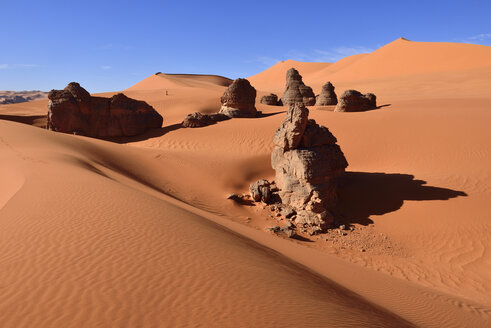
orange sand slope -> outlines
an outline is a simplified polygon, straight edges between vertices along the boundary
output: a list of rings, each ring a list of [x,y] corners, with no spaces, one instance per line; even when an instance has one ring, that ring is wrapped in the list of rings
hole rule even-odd
[[[16,122],[36,125],[30,117],[46,113],[46,100],[0,107],[0,134],[0,235],[0,282],[4,289],[0,299],[0,319],[3,326],[69,327],[88,326],[222,326],[402,327],[414,325],[425,327],[488,327],[491,319],[491,280],[490,224],[491,170],[490,94],[484,92],[491,84],[487,61],[480,59],[489,47],[413,42],[398,40],[372,53],[350,57],[333,64],[312,65],[295,62],[295,66],[317,93],[326,80],[334,81],[338,95],[347,87],[376,92],[381,109],[362,113],[337,113],[312,106],[310,116],[329,128],[337,138],[350,164],[349,182],[342,191],[347,214],[363,240],[374,241],[364,254],[349,244],[335,244],[315,235],[309,242],[285,240],[263,231],[267,227],[279,224],[258,207],[240,207],[225,199],[231,192],[244,192],[254,179],[274,176],[269,163],[272,136],[283,119],[285,108],[256,104],[267,116],[255,119],[234,119],[203,128],[185,129],[178,125],[187,113],[218,111],[226,78],[183,75],[154,75],[123,92],[129,96],[149,102],[164,116],[164,127],[138,137],[117,140],[117,143],[51,132]],[[278,65],[250,79],[259,94],[274,91],[281,93],[288,65]],[[417,76],[401,71],[394,77],[382,65],[395,56],[404,63],[426,60],[427,72],[422,67]],[[474,63],[431,67],[434,54],[447,52],[447,46],[470,57]],[[387,56],[381,59],[355,70],[355,66],[375,56]],[[454,76],[466,76],[458,86],[452,83]],[[431,85],[434,92],[418,92]],[[460,92],[449,96],[457,86]]]

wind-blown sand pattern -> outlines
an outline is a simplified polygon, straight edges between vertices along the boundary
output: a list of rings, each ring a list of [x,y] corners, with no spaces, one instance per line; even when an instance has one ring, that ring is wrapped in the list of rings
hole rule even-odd
[[[400,39],[369,54],[353,56],[332,64],[286,61],[248,79],[258,92],[256,106],[264,114],[261,118],[233,119],[202,128],[182,129],[179,122],[190,112],[214,113],[220,108],[220,97],[231,80],[219,76],[157,74],[123,91],[129,97],[149,102],[164,118],[164,127],[140,136],[107,141],[41,130],[47,109],[47,100],[0,106],[0,321],[2,327],[160,327],[164,326],[267,327],[488,327],[491,319],[491,260],[490,244],[491,192],[491,136],[490,123],[491,47],[462,44],[410,42]],[[240,206],[226,199],[229,194],[246,192],[249,184],[260,178],[274,179],[270,158],[273,134],[283,120],[286,107],[259,104],[262,95],[283,92],[286,71],[294,66],[317,95],[326,81],[332,81],[339,95],[348,88],[377,94],[378,109],[359,113],[334,113],[334,106],[310,107],[310,117],[331,129],[350,164],[346,182],[341,191],[343,205],[356,230],[344,237],[334,233],[309,237],[310,241],[286,240],[264,231],[279,222],[259,206]],[[450,51],[458,55],[444,56]]]

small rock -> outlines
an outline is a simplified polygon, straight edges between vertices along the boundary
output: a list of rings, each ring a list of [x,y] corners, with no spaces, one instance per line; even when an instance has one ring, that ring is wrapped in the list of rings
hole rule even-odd
[[[296,234],[294,230],[289,226],[285,226],[281,227],[281,232],[285,234],[288,238],[292,238],[297,235]]]
[[[286,206],[281,209],[281,215],[285,216],[286,218],[290,218],[297,213],[290,207]]]
[[[316,235],[322,232],[322,228],[321,228],[317,226],[313,226],[308,229],[308,234],[312,236],[312,235]]]
[[[363,111],[372,109],[376,108],[376,97],[373,93],[362,94],[358,91],[354,90],[346,90],[341,96],[339,101],[335,109],[336,112],[352,112]]]
[[[291,229],[292,227],[293,229],[294,225],[291,221],[287,220],[286,221],[286,226]]]
[[[270,184],[267,180],[261,179],[251,184],[249,188],[250,194],[253,200],[256,202],[262,201],[262,202],[266,203],[270,200],[271,194],[269,186]]]
[[[346,226],[344,225],[340,225],[339,228],[341,230],[346,230]]]
[[[260,103],[268,105],[275,105],[273,106],[279,105],[278,102],[278,96],[275,94],[272,93],[268,95],[265,95],[261,98]]]
[[[226,198],[242,204],[243,202],[244,204],[244,200],[242,196],[236,194],[232,194],[230,195]]]

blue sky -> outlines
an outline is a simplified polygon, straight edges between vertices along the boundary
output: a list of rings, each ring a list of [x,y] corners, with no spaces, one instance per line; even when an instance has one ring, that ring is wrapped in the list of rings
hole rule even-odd
[[[232,78],[245,77],[258,73],[280,60],[293,59],[304,61],[334,61],[349,55],[371,51],[402,36],[414,41],[462,42],[491,45],[491,0],[473,1],[354,1],[297,1],[147,1],[103,1],[48,1],[0,0],[0,90],[21,90],[62,88],[70,81],[78,81],[91,92],[123,90],[156,72],[217,74]]]

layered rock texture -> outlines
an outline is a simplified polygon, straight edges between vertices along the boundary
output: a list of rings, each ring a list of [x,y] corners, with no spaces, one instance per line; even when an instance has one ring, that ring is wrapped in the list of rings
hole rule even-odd
[[[221,97],[221,110],[218,112],[232,118],[239,117],[249,118],[256,117],[258,113],[255,107],[256,90],[251,85],[247,79],[241,78],[234,80]]]
[[[316,101],[316,98],[311,88],[307,86],[303,83],[302,77],[296,69],[292,68],[287,71],[286,78],[286,88],[281,99],[282,103],[287,106],[300,102],[307,106],[315,105]]]
[[[161,128],[163,121],[163,117],[144,101],[140,101],[129,98],[121,93],[117,94],[110,98],[98,97],[93,97],[83,88],[78,83],[72,82],[63,90],[51,90],[48,95],[49,101],[49,108],[47,120],[47,129],[55,131],[69,133],[75,133],[97,138],[131,136],[139,135],[150,129]]]
[[[265,95],[261,98],[260,103],[268,105],[279,106],[283,105],[282,104],[281,99],[279,102],[278,100],[278,96],[275,94],[272,93],[268,95]]]
[[[334,90],[335,88],[332,84],[331,82],[327,82],[327,83],[323,85],[321,93],[316,97],[316,105],[319,106],[323,106],[336,105],[338,102],[336,94]]]
[[[333,218],[329,210],[335,205],[337,198],[337,188],[338,178],[343,175],[348,164],[340,147],[336,144],[337,140],[326,127],[320,126],[312,119],[308,119],[309,111],[301,102],[291,105],[281,126],[276,132],[273,140],[274,144],[271,160],[272,166],[275,171],[275,182],[282,203],[293,208],[296,212],[295,225],[306,227],[316,227],[320,230],[324,230],[332,222]]]
[[[340,97],[339,102],[336,106],[335,111],[340,112],[353,112],[364,111],[376,108],[376,96],[372,93],[363,94],[356,90],[346,90]]]
[[[231,118],[223,114],[218,113],[210,114],[203,114],[199,112],[195,112],[186,116],[182,123],[181,123],[183,127],[193,128],[202,127],[214,124],[217,122],[229,119]]]

